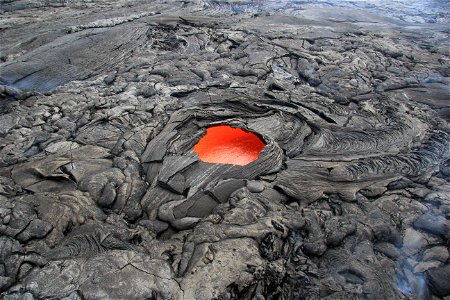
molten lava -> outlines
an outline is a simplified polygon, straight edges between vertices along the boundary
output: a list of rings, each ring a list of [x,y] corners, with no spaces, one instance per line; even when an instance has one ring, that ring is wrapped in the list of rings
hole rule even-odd
[[[253,161],[257,160],[259,155],[265,144],[257,135],[239,128],[234,128],[228,125],[221,125],[207,128],[206,135],[194,146],[194,150],[198,155],[202,161],[210,163],[226,164],[230,164],[243,166]]]

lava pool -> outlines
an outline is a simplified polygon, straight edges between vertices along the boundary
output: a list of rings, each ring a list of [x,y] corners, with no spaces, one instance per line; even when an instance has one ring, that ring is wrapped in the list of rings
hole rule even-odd
[[[194,150],[198,155],[201,161],[209,163],[224,164],[230,164],[243,166],[258,159],[259,154],[266,144],[264,142],[261,138],[254,133],[238,128],[234,128],[228,125],[219,125],[207,128],[206,135],[201,138],[198,143],[194,146]]]

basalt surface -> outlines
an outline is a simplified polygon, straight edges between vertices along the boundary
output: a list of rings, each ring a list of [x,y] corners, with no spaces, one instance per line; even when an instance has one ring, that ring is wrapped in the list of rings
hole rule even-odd
[[[450,299],[449,239],[450,235],[449,64],[449,5],[447,1],[190,1],[1,1],[0,29],[0,297],[4,299],[426,299]],[[254,133],[265,145],[256,160],[243,165],[202,162],[193,148],[212,126],[230,126]]]

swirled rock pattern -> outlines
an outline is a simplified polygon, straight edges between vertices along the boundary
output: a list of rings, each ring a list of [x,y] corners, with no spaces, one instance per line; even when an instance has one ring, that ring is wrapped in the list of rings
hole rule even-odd
[[[58,1],[12,1],[0,1],[1,20],[0,43],[0,298],[5,299],[411,299],[448,299],[450,295],[449,241],[450,237],[449,56],[448,1],[231,1]],[[245,165],[203,163],[192,148],[212,125],[232,125],[257,134],[266,143],[257,160]]]

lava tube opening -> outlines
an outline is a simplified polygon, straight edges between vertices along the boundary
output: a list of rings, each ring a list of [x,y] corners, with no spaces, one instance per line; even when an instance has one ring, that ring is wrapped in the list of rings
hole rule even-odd
[[[206,129],[206,135],[201,138],[198,143],[194,146],[194,150],[203,162],[222,164],[230,164],[244,166],[258,159],[260,153],[266,144],[259,136],[252,132],[247,131],[240,128],[234,128],[228,125],[219,125],[217,126],[213,126]]]

